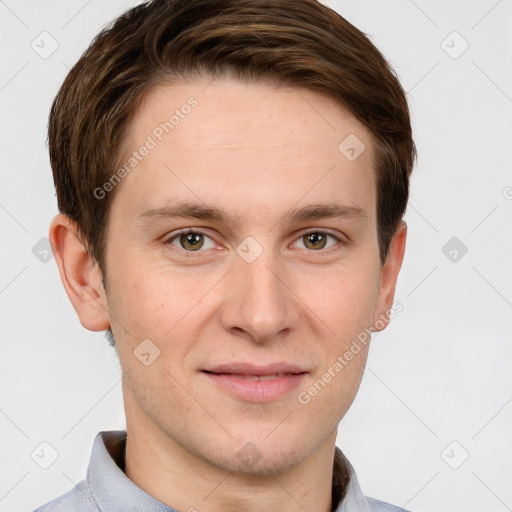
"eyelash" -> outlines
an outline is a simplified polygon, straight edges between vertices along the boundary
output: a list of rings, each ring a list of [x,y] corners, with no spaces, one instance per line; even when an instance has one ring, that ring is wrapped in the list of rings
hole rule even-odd
[[[329,232],[320,230],[317,229],[303,232],[294,240],[297,241],[311,234],[324,234],[333,239],[338,243],[326,249],[322,249],[314,250],[305,248],[304,250],[310,253],[320,253],[324,254],[333,252],[331,250],[337,250],[339,244],[346,245],[346,242]],[[164,245],[172,245],[172,242],[184,234],[197,234],[202,235],[213,240],[207,233],[198,229],[186,228],[174,233],[171,237],[164,241]],[[178,252],[183,253],[187,257],[198,257],[200,252],[204,252],[204,250],[192,251],[188,251],[184,249],[173,246]]]

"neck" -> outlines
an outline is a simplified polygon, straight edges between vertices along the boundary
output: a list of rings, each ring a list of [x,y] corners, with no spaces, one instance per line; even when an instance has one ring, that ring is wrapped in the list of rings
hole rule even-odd
[[[245,474],[221,468],[204,459],[198,454],[192,453],[160,430],[153,423],[130,422],[127,415],[127,435],[125,475],[148,494],[165,504],[183,512],[229,512],[234,511],[261,512],[271,510],[279,510],[285,512],[331,512],[332,481],[336,431],[311,455],[283,473],[271,475]]]

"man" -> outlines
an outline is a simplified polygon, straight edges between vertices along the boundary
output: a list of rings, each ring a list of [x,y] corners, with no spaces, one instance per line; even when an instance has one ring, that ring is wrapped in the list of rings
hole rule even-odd
[[[339,15],[314,0],[156,0],[130,10],[101,32],[70,72],[53,104],[49,126],[50,154],[60,211],[50,226],[50,238],[63,284],[84,328],[95,331],[108,330],[122,365],[127,432],[101,432],[95,439],[86,481],[38,511],[296,511],[384,511],[400,509],[363,496],[352,467],[335,444],[338,424],[353,401],[363,373],[372,332],[384,329],[395,312],[394,291],[405,248],[406,227],[403,221],[415,152],[405,94],[391,68],[367,38]]]

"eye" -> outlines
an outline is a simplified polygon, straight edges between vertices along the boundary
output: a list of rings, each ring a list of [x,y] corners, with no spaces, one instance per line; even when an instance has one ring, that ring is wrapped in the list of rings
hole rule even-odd
[[[319,231],[314,231],[307,233],[303,234],[297,241],[302,243],[305,248],[315,251],[324,249],[329,248],[335,245],[341,241],[335,237],[335,236],[325,232]],[[327,241],[331,238],[331,242]]]
[[[178,232],[173,235],[163,243],[176,247],[180,250],[188,253],[201,252],[202,249],[206,250],[213,249],[217,247],[216,243],[205,233],[201,231],[189,228]],[[321,231],[310,231],[299,237],[295,243],[303,244],[298,248],[303,248],[312,251],[322,251],[343,243],[339,238],[329,233]]]
[[[188,230],[179,232],[174,235],[165,242],[167,244],[173,245],[188,252],[196,252],[202,249],[211,249],[216,247],[214,241],[204,233],[190,229]]]

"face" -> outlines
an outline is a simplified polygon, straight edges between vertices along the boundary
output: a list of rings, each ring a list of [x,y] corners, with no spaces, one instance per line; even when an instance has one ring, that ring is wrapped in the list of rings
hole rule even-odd
[[[123,386],[128,424],[159,432],[167,441],[216,466],[241,472],[280,472],[306,458],[334,438],[338,423],[352,403],[362,376],[369,346],[361,343],[348,361],[345,355],[359,335],[389,309],[397,273],[396,264],[388,275],[379,260],[376,217],[376,185],[372,141],[365,127],[333,100],[312,92],[238,83],[226,79],[157,87],[148,95],[130,126],[125,147],[126,162],[134,152],[146,153],[118,184],[109,219],[106,259],[108,315],[125,375]],[[357,158],[341,144],[349,135],[357,141],[356,153],[366,148]],[[172,128],[161,128],[175,111]]]

